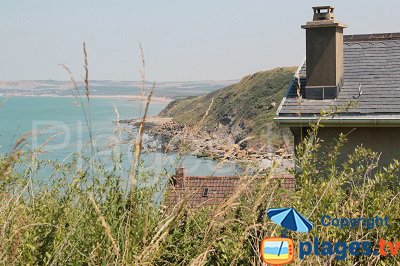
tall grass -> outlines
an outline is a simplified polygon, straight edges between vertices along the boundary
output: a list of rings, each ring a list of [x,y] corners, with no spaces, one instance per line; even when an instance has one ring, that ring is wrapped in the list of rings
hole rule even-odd
[[[396,161],[384,169],[372,171],[376,166],[380,155],[361,147],[357,148],[340,170],[334,166],[341,147],[345,142],[345,137],[341,135],[337,142],[332,144],[332,152],[321,159],[313,155],[318,141],[309,139],[299,147],[299,158],[302,162],[302,171],[298,176],[298,188],[290,193],[281,189],[272,177],[273,171],[263,177],[247,176],[243,178],[235,193],[218,206],[198,209],[190,208],[186,197],[175,206],[168,208],[152,202],[159,186],[133,186],[131,193],[126,193],[120,183],[125,178],[95,163],[95,172],[98,179],[94,188],[88,189],[92,177],[86,169],[74,169],[75,156],[68,164],[41,162],[28,170],[33,173],[46,164],[53,168],[51,186],[44,186],[33,182],[34,194],[27,191],[31,181],[25,178],[24,173],[17,172],[17,165],[28,165],[30,154],[23,151],[1,158],[0,165],[3,174],[1,178],[0,239],[3,243],[0,247],[0,259],[3,264],[113,264],[123,265],[134,264],[143,265],[261,265],[258,251],[261,238],[268,236],[280,236],[281,230],[266,217],[266,208],[292,206],[313,221],[315,226],[310,234],[288,233],[298,247],[300,241],[312,240],[315,235],[321,241],[359,241],[370,240],[377,243],[380,238],[392,240],[397,238],[399,214],[399,192],[398,177],[400,163]],[[318,221],[325,213],[333,217],[363,217],[390,216],[391,227],[379,227],[372,229],[324,228]],[[353,264],[367,265],[383,260],[388,265],[398,262],[396,257],[353,257],[349,255],[346,262],[335,261],[335,256],[327,257],[310,256],[301,261],[296,257],[296,264],[310,265]],[[138,171],[137,183],[143,182],[155,173]]]

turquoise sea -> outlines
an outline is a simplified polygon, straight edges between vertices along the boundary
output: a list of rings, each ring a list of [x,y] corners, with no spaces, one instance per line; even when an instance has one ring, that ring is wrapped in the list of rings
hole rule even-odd
[[[73,153],[82,152],[88,155],[92,154],[88,128],[80,100],[73,97],[29,97],[15,96],[10,98],[0,97],[0,154],[9,153],[16,141],[26,133],[28,133],[25,147],[32,150],[41,148],[40,158],[69,162]],[[131,119],[140,118],[143,107],[141,102],[124,99],[108,98],[91,98],[89,107],[85,98],[81,98],[88,119],[91,123],[93,144],[96,156],[102,162],[109,162],[113,152],[124,154],[124,165],[128,168],[131,157],[131,145],[122,142],[136,135],[135,130],[129,126],[124,126],[125,131],[116,130],[117,111],[120,119]],[[215,161],[184,155],[182,163],[187,174],[196,175],[234,175],[237,169],[232,165],[218,165]],[[143,168],[172,171],[177,164],[177,154],[166,154],[158,152],[147,152],[143,156]],[[149,115],[156,115],[165,107],[166,103],[153,102],[150,106]]]

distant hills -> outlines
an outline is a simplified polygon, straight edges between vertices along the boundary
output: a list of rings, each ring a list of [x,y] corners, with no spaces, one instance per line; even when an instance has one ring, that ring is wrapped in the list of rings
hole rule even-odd
[[[0,81],[0,96],[14,96],[18,95],[25,96],[67,96],[71,95],[71,84],[67,81],[45,80],[22,80],[20,81]],[[237,82],[237,80],[229,80],[227,81],[198,81],[176,82],[157,82],[154,92],[154,97],[162,97],[174,99],[202,94],[211,92],[215,90]],[[92,95],[100,95],[104,96],[115,95],[133,96],[141,94],[141,81],[123,81],[101,80],[90,80],[90,90]],[[146,81],[147,88],[151,88],[152,82]]]
[[[198,123],[206,113],[213,98],[213,103],[208,114],[204,120],[204,129],[211,131],[223,130],[238,142],[249,136],[254,138],[246,143],[251,146],[263,145],[268,145],[272,147],[287,145],[288,138],[285,138],[288,134],[287,130],[278,128],[273,122],[273,118],[280,102],[285,93],[297,67],[282,67],[256,73],[245,77],[237,83],[217,90],[207,94],[173,101],[162,111],[160,115],[172,117],[178,122],[188,125],[194,125]]]

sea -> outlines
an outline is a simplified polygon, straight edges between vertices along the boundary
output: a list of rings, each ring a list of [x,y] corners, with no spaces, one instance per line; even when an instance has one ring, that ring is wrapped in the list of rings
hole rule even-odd
[[[35,152],[40,159],[46,159],[62,162],[69,162],[77,152],[95,158],[100,162],[111,165],[112,160],[117,154],[121,154],[123,159],[122,165],[128,170],[132,159],[132,140],[137,134],[137,129],[130,125],[116,123],[120,120],[137,119],[143,115],[144,103],[140,101],[136,101],[122,98],[91,98],[88,102],[85,97],[43,96],[14,96],[10,97],[0,97],[0,154],[9,154],[17,143],[23,148]],[[232,164],[221,164],[215,161],[190,155],[167,154],[151,149],[145,149],[142,155],[142,170],[155,170],[159,172],[166,171],[171,174],[179,166],[184,166],[186,175],[205,175],[228,176],[237,174],[241,170]],[[148,115],[153,116],[158,114],[167,104],[166,102],[156,102],[150,104]],[[152,137],[145,134],[145,140],[150,141]]]

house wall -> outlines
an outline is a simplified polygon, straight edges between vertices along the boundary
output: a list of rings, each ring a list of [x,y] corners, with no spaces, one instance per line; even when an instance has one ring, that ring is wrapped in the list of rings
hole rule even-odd
[[[363,144],[364,147],[373,149],[373,151],[382,152],[380,159],[380,165],[387,165],[393,161],[393,159],[400,159],[400,128],[390,127],[386,128],[382,127],[361,127],[357,128],[343,127],[325,127],[318,129],[318,137],[324,141],[323,148],[328,146],[335,139],[337,139],[340,133],[349,134],[347,137],[347,141],[341,151],[340,162],[347,160],[347,155],[352,153],[356,146]],[[301,139],[305,134],[304,127],[303,130],[303,134],[301,135],[299,128],[292,128],[291,130],[294,136],[295,145],[297,146]]]

